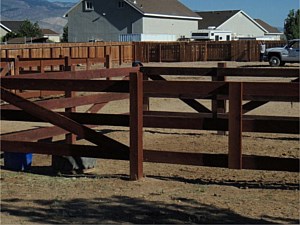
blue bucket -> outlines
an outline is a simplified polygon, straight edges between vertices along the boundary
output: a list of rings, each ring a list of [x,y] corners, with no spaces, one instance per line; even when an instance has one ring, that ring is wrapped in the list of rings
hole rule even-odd
[[[4,167],[7,169],[15,171],[25,171],[30,169],[32,162],[32,153],[19,153],[5,152],[4,155]]]

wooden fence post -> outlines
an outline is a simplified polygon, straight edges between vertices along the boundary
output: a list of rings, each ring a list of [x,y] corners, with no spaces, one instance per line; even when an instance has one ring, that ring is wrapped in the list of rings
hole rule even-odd
[[[71,133],[67,134],[66,133],[65,139],[67,144],[74,144],[76,141],[76,135],[75,135]],[[75,92],[70,91],[66,91],[65,93],[65,97],[67,98],[71,98],[75,96]],[[72,108],[67,108],[66,107],[65,112],[76,112],[76,107],[70,107]]]
[[[241,82],[238,82],[234,83],[230,83],[229,88],[229,140],[228,163],[228,168],[233,169],[242,169],[242,108],[243,90],[243,86]]]
[[[145,111],[149,111],[150,109],[150,101],[149,97],[144,96],[143,99],[143,110]],[[147,81],[149,78],[147,74],[142,74],[143,76],[143,81]]]
[[[14,58],[15,71],[15,75],[19,75],[20,73],[20,65],[19,64],[20,56],[16,56],[18,57]]]
[[[106,55],[105,56],[105,66],[107,69],[112,68],[112,57],[108,54]]]
[[[139,73],[130,73],[130,180],[137,180],[143,178],[143,76]]]
[[[218,117],[218,113],[225,113],[226,111],[226,100],[218,100],[217,97],[218,97],[216,94],[215,98],[217,99],[212,100],[212,106],[213,118],[217,118]],[[227,78],[223,75],[220,75],[219,70],[227,67],[227,64],[225,63],[218,63],[218,67],[217,72],[212,78],[212,81],[225,81],[226,79]],[[221,135],[225,135],[225,131],[218,131],[218,134]]]
[[[120,44],[119,47],[119,65],[123,65],[122,64],[124,60],[123,59],[124,52],[123,45]]]
[[[64,70],[67,71],[74,71],[75,69],[71,63],[70,57],[65,57],[65,61]]]

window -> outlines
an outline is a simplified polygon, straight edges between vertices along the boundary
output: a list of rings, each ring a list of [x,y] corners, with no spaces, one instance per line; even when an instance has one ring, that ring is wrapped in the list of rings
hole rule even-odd
[[[207,37],[208,35],[208,33],[192,33],[192,36],[202,36]]]
[[[85,0],[85,11],[93,11],[94,10],[93,3],[91,0],[87,0],[86,2]]]
[[[126,3],[122,0],[120,0],[118,3],[118,7],[120,8],[124,8],[125,4]]]
[[[227,41],[230,41],[230,35],[227,35],[226,38]]]

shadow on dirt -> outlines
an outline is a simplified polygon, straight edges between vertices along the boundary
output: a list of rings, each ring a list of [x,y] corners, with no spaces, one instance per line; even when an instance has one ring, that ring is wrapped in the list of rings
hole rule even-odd
[[[228,180],[220,179],[221,180],[199,178],[193,179],[177,176],[163,176],[147,175],[145,179],[150,178],[166,181],[173,181],[192,184],[207,185],[213,185],[228,186],[240,188],[245,189],[262,189],[285,190],[300,190],[300,187],[298,183],[277,182],[273,182],[260,180],[234,180],[226,179]],[[57,175],[53,170],[51,166],[32,166],[30,171],[23,171],[25,172],[38,175],[47,176],[58,176],[66,178],[74,178],[74,177],[78,178],[101,179],[109,179],[113,178],[118,179],[125,180],[129,181],[129,176],[125,174],[107,174],[105,175],[91,174],[61,175]],[[6,170],[4,166],[0,166],[2,170]]]
[[[239,188],[250,189],[266,189],[287,190],[299,190],[299,184],[297,183],[290,183],[282,182],[284,183],[272,182],[259,181],[239,180],[219,180],[197,179],[190,179],[176,176],[176,177],[153,176],[152,176],[148,176],[148,177],[161,180],[168,181],[173,181],[187,183],[193,184],[208,185],[213,185],[230,186]]]
[[[209,223],[214,224],[218,223],[227,224],[271,224],[271,222],[265,219],[253,219],[241,216],[230,210],[217,208],[213,207],[209,205],[201,204],[194,200],[185,198],[173,199],[175,203],[164,203],[156,201],[149,201],[139,198],[133,198],[122,196],[113,196],[110,198],[98,198],[89,200],[85,199],[74,199],[65,201],[59,200],[37,200],[29,201],[11,198],[12,199],[2,200],[2,213],[17,217],[33,223],[54,224],[70,224],[74,223],[85,224],[124,223],[145,224],[171,224],[194,223]],[[284,223],[299,223],[299,221],[280,218],[275,219]],[[20,202],[27,207],[19,207]]]

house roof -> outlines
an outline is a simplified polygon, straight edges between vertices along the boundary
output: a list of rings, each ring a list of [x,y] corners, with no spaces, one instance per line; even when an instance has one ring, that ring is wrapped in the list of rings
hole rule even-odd
[[[145,16],[162,17],[178,18],[185,19],[201,20],[202,18],[200,16],[184,5],[177,0],[124,0],[126,3]],[[64,17],[67,17],[69,13],[70,12],[82,2],[84,0],[81,0],[69,10],[65,13]]]
[[[45,35],[60,35],[58,33],[50,29],[41,29],[42,34]]]
[[[239,10],[229,10],[227,11],[208,11],[196,12],[197,14],[203,18],[200,22],[199,20],[198,28],[201,29],[206,29],[211,26],[219,27],[219,26],[232,17],[239,12],[241,11]]]
[[[243,14],[246,17],[251,21],[258,27],[262,30],[267,33],[268,31],[260,24],[253,19],[242,10],[229,10],[225,11],[211,11],[195,12],[199,15],[204,19],[198,22],[198,29],[206,29],[210,26],[214,26],[217,28],[234,16],[239,13]]]
[[[194,12],[190,9],[181,3],[177,0],[123,0],[126,2],[131,6],[141,13],[146,16],[152,16],[173,17],[191,19],[195,19],[200,20],[201,18],[198,14]]]
[[[1,26],[2,27],[8,31],[9,32],[17,32],[24,21],[2,21],[0,22]]]
[[[262,20],[260,19],[253,19],[268,31],[268,33],[274,33],[272,34],[277,33],[283,33],[281,32],[277,29],[278,28],[273,27]]]
[[[7,41],[8,44],[19,44],[32,43],[30,42],[35,43],[44,43],[49,39],[45,37],[35,37],[29,38],[21,37],[19,38],[14,38]]]

